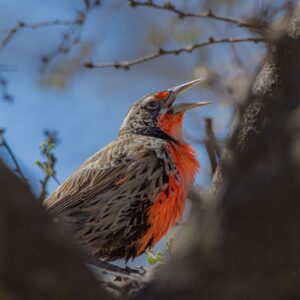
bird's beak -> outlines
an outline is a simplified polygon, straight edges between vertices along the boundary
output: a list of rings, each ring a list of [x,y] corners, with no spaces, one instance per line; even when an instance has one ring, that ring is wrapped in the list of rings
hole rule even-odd
[[[184,103],[172,106],[173,110],[171,111],[174,113],[184,112],[191,109],[198,107],[203,106],[210,104],[210,102],[196,102],[192,103]]]
[[[205,79],[201,78],[199,79],[198,79],[185,83],[169,89],[168,91],[172,93],[175,97],[187,90],[191,88],[191,87],[204,81],[204,80]]]
[[[203,78],[199,79],[198,79],[185,83],[169,89],[168,91],[171,93],[171,97],[168,100],[168,106],[172,106],[173,112],[173,113],[184,112],[191,109],[202,106],[210,104],[210,102],[204,102],[186,103],[175,105],[171,105],[173,104],[176,99],[177,96],[182,93],[189,89],[195,85],[203,82],[205,80]]]

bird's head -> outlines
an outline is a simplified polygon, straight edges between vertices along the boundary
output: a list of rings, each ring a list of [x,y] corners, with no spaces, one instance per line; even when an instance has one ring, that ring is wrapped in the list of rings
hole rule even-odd
[[[209,104],[209,102],[200,102],[175,104],[175,101],[178,95],[195,85],[203,81],[202,79],[198,79],[163,91],[153,93],[145,96],[134,103],[127,113],[120,130],[120,136],[135,134],[151,136],[171,140],[180,141],[182,138],[182,125],[184,113],[188,110]]]

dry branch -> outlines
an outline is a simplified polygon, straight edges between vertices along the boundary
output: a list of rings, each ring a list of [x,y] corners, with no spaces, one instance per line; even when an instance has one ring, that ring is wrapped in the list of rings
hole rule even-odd
[[[195,50],[203,47],[217,44],[236,43],[240,43],[251,42],[258,43],[265,42],[265,38],[257,38],[253,37],[245,38],[228,38],[216,39],[211,37],[206,41],[202,42],[193,44],[185,47],[176,49],[168,50],[161,48],[159,50],[152,54],[136,58],[131,60],[125,61],[118,61],[106,63],[99,63],[87,62],[83,65],[87,68],[109,68],[113,67],[117,69],[123,69],[128,70],[131,66],[146,62],[147,61],[153,60],[163,56],[172,55],[179,55],[183,53],[191,53]]]
[[[4,134],[5,132],[3,128],[0,128],[0,147],[1,147],[5,148],[12,160],[15,166],[14,170],[20,177],[24,182],[27,182],[27,180],[23,173],[16,157],[16,156],[5,138]]]
[[[240,27],[255,28],[257,28],[257,24],[249,22],[245,20],[241,20],[230,17],[223,16],[215,14],[211,9],[205,12],[196,12],[198,13],[192,12],[184,11],[177,8],[174,4],[170,2],[166,2],[163,4],[158,4],[153,1],[147,1],[141,2],[143,1],[128,0],[129,4],[133,7],[145,7],[157,9],[167,11],[175,14],[180,18],[190,17],[197,18],[206,18],[218,21],[234,24]]]
[[[32,29],[32,30],[45,27],[58,26],[68,26],[76,24],[80,23],[79,22],[79,18],[74,18],[76,19],[66,20],[53,20],[43,21],[35,23],[18,22],[15,26],[7,30],[6,29],[6,33],[4,37],[0,43],[0,51],[14,38],[16,34],[22,30],[28,29]]]
[[[214,174],[218,165],[221,155],[221,148],[215,136],[213,128],[213,120],[210,118],[206,118],[205,121],[205,126],[206,138],[204,142],[209,158],[212,172],[212,174]]]

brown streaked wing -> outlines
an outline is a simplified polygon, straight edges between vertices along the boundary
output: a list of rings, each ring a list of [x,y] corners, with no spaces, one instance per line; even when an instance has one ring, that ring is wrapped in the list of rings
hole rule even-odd
[[[68,214],[74,211],[83,209],[88,210],[96,203],[96,209],[101,211],[102,202],[108,201],[111,199],[103,199],[102,194],[105,198],[109,198],[111,194],[121,193],[125,195],[135,189],[142,185],[145,180],[154,187],[148,186],[154,193],[148,197],[154,197],[156,193],[156,189],[162,187],[156,186],[156,177],[160,177],[163,171],[160,165],[157,169],[153,169],[159,160],[154,152],[145,146],[145,140],[131,137],[115,141],[98,152],[81,165],[78,170],[74,173],[44,202],[54,214]],[[117,185],[120,180],[124,181],[121,185]]]
[[[53,213],[65,217],[67,222],[72,224],[74,230],[75,238],[95,257],[108,260],[136,257],[136,242],[145,234],[149,227],[147,216],[147,209],[163,189],[167,188],[168,180],[165,170],[169,170],[163,142],[153,138],[136,136],[120,139],[105,147],[81,165],[79,169],[73,174],[46,200],[46,204]]]

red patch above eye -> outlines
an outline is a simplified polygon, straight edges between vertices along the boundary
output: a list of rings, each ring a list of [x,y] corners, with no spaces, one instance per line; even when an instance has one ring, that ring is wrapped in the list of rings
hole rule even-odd
[[[163,92],[159,92],[154,95],[155,98],[159,100],[164,100],[168,98],[169,94],[169,92],[167,91],[161,91]]]

